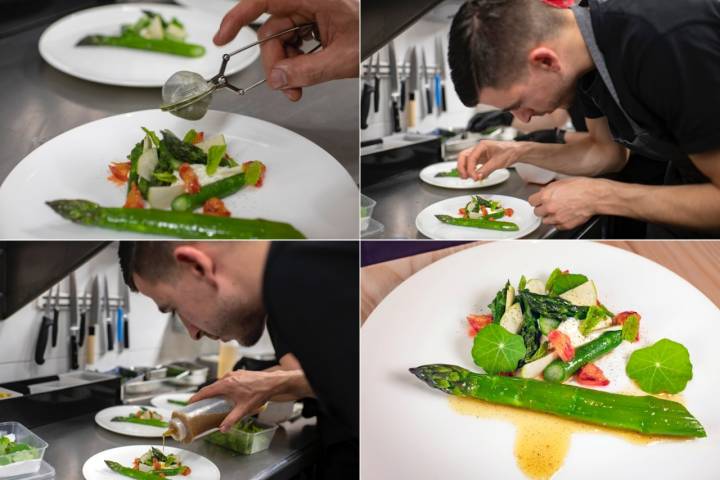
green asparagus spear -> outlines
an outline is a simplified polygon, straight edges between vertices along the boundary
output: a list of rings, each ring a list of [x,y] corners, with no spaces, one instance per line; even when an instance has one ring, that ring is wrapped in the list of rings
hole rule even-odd
[[[538,294],[533,293],[527,290],[521,290],[519,296],[527,300],[529,308],[538,316],[555,319],[564,322],[567,318],[572,317],[579,319],[584,319],[587,314],[588,307],[576,306],[561,298]]]
[[[585,344],[578,347],[575,351],[575,355],[572,360],[565,362],[559,359],[555,360],[551,364],[547,366],[543,372],[544,379],[550,382],[561,383],[568,379],[577,371],[585,365],[606,354],[618,346],[622,341],[622,331],[617,330],[604,333],[597,338]]]
[[[519,331],[518,334],[522,336],[526,347],[526,354],[523,363],[529,363],[530,359],[533,358],[540,346],[541,334],[539,329],[537,320],[529,307],[527,297],[521,296],[520,299],[523,315],[523,322]]]
[[[518,225],[512,222],[492,221],[484,218],[474,219],[456,218],[449,215],[435,215],[437,219],[444,223],[445,223],[457,226],[470,227],[485,229],[505,231],[518,231],[519,229]]]
[[[188,403],[190,402],[178,400],[172,399],[168,399],[167,402],[173,404],[182,406],[186,406],[190,404]]]
[[[205,53],[205,49],[202,45],[192,44],[166,39],[148,39],[138,35],[127,32],[121,36],[89,35],[81,39],[75,46],[109,46],[122,47],[166,53],[186,57],[202,57]]]
[[[152,209],[132,209],[104,207],[89,201],[81,199],[77,200],[58,200],[45,202],[54,210],[63,217],[76,223],[110,229],[171,236],[181,238],[246,239],[300,239],[305,237],[290,224],[260,219],[247,219],[213,216],[184,212],[168,211]]]
[[[194,163],[207,164],[207,156],[203,150],[193,144],[185,143],[175,135],[172,131],[166,129],[161,131],[162,137],[163,137],[161,142],[168,150],[173,157],[182,163],[186,162],[192,164]]]
[[[122,465],[117,462],[109,460],[105,460],[106,465],[113,471],[122,475],[132,478],[140,480],[163,480],[166,478],[157,474],[148,472],[144,472],[128,467]]]
[[[459,172],[457,168],[455,168],[449,171],[439,172],[434,176],[437,177],[459,177]]]
[[[124,417],[118,416],[111,419],[112,422],[122,422],[131,423],[149,426],[164,428],[168,428],[168,423],[158,419],[145,419],[132,416]]]
[[[238,191],[243,187],[248,184],[252,185],[256,183],[262,174],[262,170],[263,166],[261,162],[253,161],[248,164],[244,172],[213,182],[201,187],[200,191],[195,194],[183,194],[175,198],[171,204],[172,210],[179,211],[192,211],[200,207],[209,199],[214,197],[223,198],[228,196]]]
[[[411,372],[430,386],[452,395],[475,398],[493,403],[528,409],[607,427],[636,431],[642,434],[684,437],[706,437],[703,426],[679,403],[650,396],[630,396],[524,378],[498,376],[474,373],[455,365],[434,364],[411,368]]]

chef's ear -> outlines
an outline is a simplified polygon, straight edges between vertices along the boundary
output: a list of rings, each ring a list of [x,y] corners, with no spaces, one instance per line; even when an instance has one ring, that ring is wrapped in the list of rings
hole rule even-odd
[[[529,52],[528,59],[531,69],[537,69],[547,71],[559,72],[561,68],[559,55],[555,51],[549,48],[540,46],[533,49]]]
[[[188,268],[191,275],[195,276],[198,280],[208,282],[215,287],[217,284],[215,269],[215,261],[206,252],[192,245],[179,245],[174,249],[173,254],[175,259],[181,267]]]

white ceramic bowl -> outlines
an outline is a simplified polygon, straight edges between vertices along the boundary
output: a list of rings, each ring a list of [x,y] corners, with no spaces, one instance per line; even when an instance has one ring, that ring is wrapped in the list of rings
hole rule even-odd
[[[520,177],[526,182],[544,185],[556,178],[557,174],[554,172],[534,165],[523,163],[515,163],[513,166]]]

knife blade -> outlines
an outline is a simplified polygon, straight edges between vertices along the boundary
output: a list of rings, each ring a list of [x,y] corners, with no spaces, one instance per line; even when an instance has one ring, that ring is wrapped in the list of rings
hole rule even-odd
[[[361,129],[365,130],[369,127],[367,122],[370,110],[370,104],[372,100],[372,96],[375,88],[371,85],[370,81],[372,65],[372,59],[367,63],[363,77],[360,108]]]
[[[73,271],[71,272],[68,278],[70,329],[70,368],[74,370],[79,368],[79,358],[78,360],[80,325],[79,326],[78,310],[77,287],[76,279]]]
[[[113,326],[114,318],[111,314],[111,312],[107,276],[103,276],[103,299],[104,309],[103,322],[105,327],[107,351],[112,351],[114,348],[114,338],[113,334],[114,330]]]
[[[402,66],[403,76],[401,82],[400,105],[400,109],[403,113],[407,102],[408,92],[407,86],[409,75],[409,66],[411,55],[412,48],[408,48],[406,51]]]
[[[380,78],[381,60],[381,56],[379,52],[376,56],[375,72],[374,77],[374,112],[377,113],[379,112],[380,100]]]
[[[53,303],[53,316],[51,332],[51,345],[53,348],[57,346],[58,337],[59,319],[60,290],[60,284],[57,285],[55,296]]]
[[[123,286],[123,303],[124,311],[123,334],[123,339],[124,347],[128,349],[130,348],[129,318],[130,310],[130,291],[129,287],[125,284],[123,279],[120,284]]]
[[[441,37],[436,37],[437,47],[437,55],[436,60],[439,71],[438,72],[438,76],[439,80],[436,80],[440,92],[436,92],[436,96],[439,96],[440,104],[439,108],[441,107],[443,112],[447,112],[447,106],[445,86],[446,75],[444,51]]]
[[[391,96],[391,110],[393,122],[393,132],[401,132],[399,112],[399,98],[400,94],[399,89],[399,83],[397,61],[395,49],[393,40],[388,44],[388,59],[390,72]]]
[[[100,340],[102,336],[100,332],[100,326],[99,322],[100,312],[100,293],[99,280],[96,275],[93,279],[91,286],[91,294],[89,312],[89,322],[87,342],[86,352],[87,356],[87,363],[90,364],[94,363],[96,347],[99,354],[101,350]]]
[[[407,121],[407,129],[415,127],[416,113],[416,107],[417,105],[415,93],[417,89],[418,71],[418,65],[416,49],[414,46],[411,50],[410,59],[410,72],[408,78],[408,98]]]
[[[39,332],[35,348],[35,362],[39,365],[43,365],[45,362],[45,352],[52,325],[51,308],[52,298],[52,288],[47,293],[46,302]]]
[[[122,353],[124,346],[123,334],[124,328],[124,295],[122,271],[119,269],[118,282],[118,307],[115,312],[116,316],[116,338],[119,353]]]
[[[428,75],[426,57],[426,52],[424,46],[422,49],[422,67],[423,85],[423,89],[425,93],[425,104],[426,110],[423,114],[423,117],[428,114],[433,114],[433,104],[432,93],[430,88],[430,84],[428,79]]]

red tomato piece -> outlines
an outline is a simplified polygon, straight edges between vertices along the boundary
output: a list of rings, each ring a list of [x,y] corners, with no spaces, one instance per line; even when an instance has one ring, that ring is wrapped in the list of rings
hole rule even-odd
[[[261,162],[261,174],[258,180],[255,184],[254,186],[256,187],[260,187],[263,185],[266,172],[267,168],[265,164]],[[243,163],[243,170],[245,170],[250,163],[253,163],[250,161]]]
[[[181,474],[184,476],[187,476],[191,474],[191,470],[190,467],[186,466],[184,466],[184,467]]]
[[[504,210],[505,216],[510,217],[512,217],[514,213],[514,210],[511,208],[507,208]]]
[[[200,190],[200,186],[198,178],[196,174],[192,168],[188,163],[183,163],[180,167],[178,171],[180,176],[184,183],[185,187],[184,189],[186,193],[191,194],[197,194]]]
[[[570,339],[567,335],[557,330],[553,330],[548,335],[548,340],[555,350],[555,351],[562,360],[567,362],[573,359],[575,355],[575,351]]]
[[[633,315],[637,316],[638,320],[638,326],[641,319],[641,315],[634,311],[625,311],[620,313],[616,314],[612,321],[613,325],[623,325],[629,316]],[[636,336],[635,341],[639,341],[639,327],[638,332]]]
[[[192,144],[197,144],[203,141],[204,141],[204,132],[200,131],[202,132],[196,132],[196,134],[193,140],[192,139]]]
[[[458,214],[464,217],[466,216],[466,210],[465,208],[461,208],[458,210]]]
[[[603,371],[598,367],[592,363],[589,363],[582,367],[576,375],[576,381],[582,385],[595,386],[607,386],[610,382],[605,376]]]
[[[111,175],[107,177],[108,180],[121,186],[125,184],[128,180],[129,174],[131,167],[131,162],[114,162],[109,165],[109,169],[111,173]]]
[[[207,200],[203,205],[203,214],[208,215],[229,217],[231,214],[226,208],[223,201],[220,198],[214,197]]]
[[[141,193],[138,188],[136,183],[132,183],[126,199],[126,203],[124,204],[124,208],[137,208],[141,209],[144,208],[144,200]]]
[[[473,337],[481,330],[485,327],[493,322],[493,318],[491,314],[471,314],[466,317],[469,325],[469,329],[468,332],[469,336]]]
[[[486,207],[482,206],[480,207],[481,211],[481,215],[484,216],[486,216],[488,213],[488,211]]]

